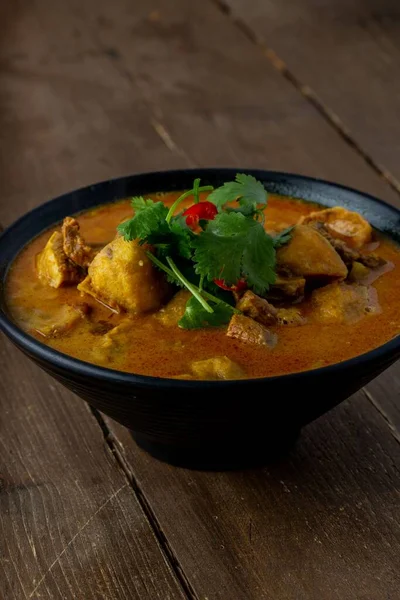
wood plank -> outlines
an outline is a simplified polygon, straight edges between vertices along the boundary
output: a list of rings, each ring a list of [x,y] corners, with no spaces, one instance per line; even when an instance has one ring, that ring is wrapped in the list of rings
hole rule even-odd
[[[0,36],[0,124],[4,145],[0,157],[1,196],[0,201],[0,221],[7,225],[25,211],[57,195],[94,182],[143,170],[172,168],[189,165],[179,152],[171,151],[154,128],[151,114],[138,89],[133,90],[130,81],[115,70],[108,54],[95,46],[83,28],[85,23],[61,2],[40,1],[34,4],[18,0],[10,3],[0,3],[0,22],[4,35]]]
[[[2,337],[0,342],[0,595],[4,600],[37,599],[102,599],[181,599],[185,597],[124,474],[120,471],[95,419],[86,405],[42,372]]]
[[[263,2],[256,0],[222,0],[221,4],[232,8],[234,18],[240,21],[250,28],[252,34],[265,48],[270,59],[280,68],[287,68],[302,92],[312,98],[316,96],[328,118],[350,135],[355,142],[393,181],[400,190],[400,169],[397,157],[400,151],[400,121],[398,107],[398,99],[400,92],[399,66],[400,50],[400,6],[397,0],[337,0],[328,3],[317,0],[270,0]]]
[[[8,223],[22,212],[54,195],[94,181],[135,171],[194,165],[221,165],[264,167],[316,175],[355,186],[395,202],[395,195],[287,82],[276,73],[253,44],[242,36],[212,4],[203,3],[192,6],[182,0],[172,5],[170,0],[158,2],[158,12],[152,13],[144,0],[135,3],[134,11],[127,0],[118,0],[118,11],[106,2],[72,0],[68,2],[39,0],[34,5],[21,1],[0,4],[0,22],[4,23],[5,34],[1,41],[2,67],[0,101],[0,124],[9,144],[0,157],[0,175],[4,188],[0,204],[0,220]],[[208,23],[205,38],[203,21]]]
[[[81,6],[78,0],[69,0],[70,5],[90,19],[93,34],[103,51],[113,50],[115,68],[131,79],[137,89],[143,90],[148,102],[161,117],[163,125],[174,142],[197,165],[251,165],[255,167],[297,171],[309,175],[316,175],[354,186],[392,201],[397,202],[399,197],[386,187],[365,163],[319,115],[315,109],[273,69],[257,47],[233,26],[213,2],[191,3],[184,1],[159,0],[155,9],[143,0],[135,2],[134,10],[129,0],[118,0],[118,14],[107,1],[88,0]]]
[[[379,377],[374,380],[366,387],[364,391],[372,404],[378,409],[382,416],[387,422],[392,435],[400,442],[400,369],[397,363]]]
[[[361,391],[339,408],[306,428],[289,460],[262,469],[239,472],[211,473],[177,469],[156,461],[137,448],[126,429],[107,419],[108,426],[118,440],[114,442],[121,454],[127,470],[131,472],[148,500],[186,574],[190,579],[197,595],[202,598],[246,600],[305,600],[322,598],[326,600],[384,600],[397,597],[400,584],[400,522],[399,475],[400,445],[387,434],[386,424],[376,416]]]

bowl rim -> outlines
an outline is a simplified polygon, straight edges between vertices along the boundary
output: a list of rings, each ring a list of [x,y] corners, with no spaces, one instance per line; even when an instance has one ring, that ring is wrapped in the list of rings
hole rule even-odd
[[[368,369],[369,365],[379,360],[379,363],[390,362],[390,357],[400,351],[400,333],[381,345],[364,353],[334,364],[307,370],[279,375],[238,380],[184,380],[131,373],[100,366],[68,355],[52,348],[26,333],[12,320],[0,305],[0,328],[17,346],[31,357],[38,358],[39,362],[48,363],[63,371],[68,371],[79,377],[89,377],[96,380],[136,387],[154,387],[167,390],[174,386],[182,390],[219,388],[220,390],[233,387],[238,388],[251,384],[274,383],[291,378],[291,383],[311,377],[317,377],[325,375],[333,375],[337,372],[355,367]],[[264,178],[288,178],[292,182],[330,187],[355,195],[372,203],[384,206],[400,219],[400,209],[382,200],[362,191],[326,180],[283,171],[229,167],[204,167],[188,169],[173,169],[143,172],[105,180],[73,190],[46,201],[25,213],[8,226],[0,235],[0,245],[10,235],[27,221],[37,216],[44,208],[61,201],[76,193],[95,192],[98,188],[133,180],[145,176],[159,177],[165,176],[178,177],[183,175],[193,175],[193,177],[205,177],[209,175],[233,175],[240,171]],[[38,233],[20,247],[17,254],[39,234]],[[5,287],[0,280],[0,296],[4,296]],[[6,279],[9,268],[16,256],[7,265],[4,279]],[[107,202],[99,202],[99,207]]]

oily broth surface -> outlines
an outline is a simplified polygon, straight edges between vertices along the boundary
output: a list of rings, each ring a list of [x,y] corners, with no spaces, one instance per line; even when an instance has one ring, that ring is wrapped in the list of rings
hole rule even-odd
[[[174,327],[165,327],[151,315],[132,317],[132,324],[121,345],[108,353],[97,351],[102,336],[91,333],[87,322],[83,320],[69,333],[58,338],[46,338],[30,330],[28,323],[31,314],[39,310],[56,311],[61,304],[74,304],[84,301],[92,307],[91,321],[102,320],[117,325],[127,317],[112,313],[89,296],[83,296],[73,287],[54,289],[40,284],[35,271],[35,256],[42,250],[54,228],[34,239],[18,256],[10,272],[7,287],[7,294],[10,310],[17,323],[39,340],[60,351],[85,361],[124,371],[163,377],[173,376],[188,372],[190,361],[225,355],[241,365],[250,377],[270,376],[299,371],[342,361],[365,352],[384,343],[400,333],[400,315],[397,307],[400,299],[400,251],[393,243],[381,238],[378,254],[394,264],[394,269],[380,278],[373,284],[377,291],[382,312],[367,317],[351,325],[322,325],[310,323],[300,327],[275,327],[279,342],[273,350],[244,344],[227,337],[223,328],[187,331]],[[82,233],[89,243],[105,244],[113,239],[117,224],[132,214],[129,201],[125,200],[77,215]],[[296,223],[301,216],[315,210],[315,204],[271,195],[266,212],[266,223],[282,228]],[[167,205],[171,204],[179,193],[169,193],[161,196]]]

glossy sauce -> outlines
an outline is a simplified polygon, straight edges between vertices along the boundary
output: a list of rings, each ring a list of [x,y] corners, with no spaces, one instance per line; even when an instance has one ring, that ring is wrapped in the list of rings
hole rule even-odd
[[[94,332],[93,323],[100,321],[115,325],[127,321],[127,314],[114,314],[91,297],[78,292],[75,286],[53,289],[40,283],[35,272],[35,257],[42,249],[56,227],[43,233],[26,247],[17,258],[10,272],[7,293],[10,310],[17,323],[37,339],[60,351],[85,361],[128,372],[171,378],[187,372],[191,361],[225,355],[243,367],[249,377],[263,377],[305,370],[339,362],[366,352],[396,336],[400,331],[400,251],[393,243],[379,236],[378,255],[394,264],[394,268],[374,282],[382,311],[378,314],[369,315],[354,324],[340,325],[325,325],[309,322],[301,327],[277,326],[270,328],[278,334],[278,343],[274,349],[246,344],[227,337],[224,328],[187,331],[174,327],[165,327],[152,315],[132,316],[127,329],[112,347],[105,350],[101,347],[102,331]],[[129,200],[104,206],[78,215],[82,234],[90,244],[106,244],[115,237],[116,227],[123,219],[132,215]],[[90,316],[80,321],[71,331],[58,337],[44,337],[32,330],[30,322],[35,311],[44,311],[50,315],[63,304],[77,304],[84,302],[93,307]],[[279,229],[296,223],[300,217],[316,209],[316,205],[284,197],[270,196],[266,213],[266,224]],[[177,192],[161,196],[168,206],[177,198]]]

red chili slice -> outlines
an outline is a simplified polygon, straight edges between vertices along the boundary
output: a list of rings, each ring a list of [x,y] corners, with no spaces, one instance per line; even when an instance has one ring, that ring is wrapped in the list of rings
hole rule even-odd
[[[213,220],[218,212],[216,206],[212,203],[207,201],[203,201],[193,205],[187,209],[183,212],[183,216],[186,216],[186,223],[190,228],[194,230],[198,225],[200,220]]]
[[[230,286],[226,284],[225,283],[223,279],[214,279],[214,283],[224,290],[235,292],[239,292],[244,290],[247,288],[247,284],[245,280],[242,279],[238,281],[236,285],[232,285]]]

